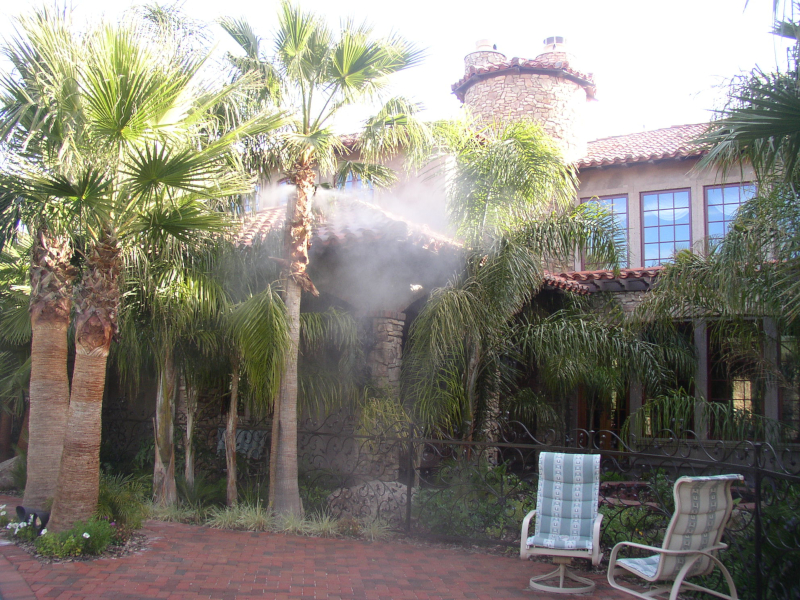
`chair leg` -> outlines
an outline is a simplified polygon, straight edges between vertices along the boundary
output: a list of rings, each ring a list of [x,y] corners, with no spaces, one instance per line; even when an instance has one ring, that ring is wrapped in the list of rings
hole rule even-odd
[[[558,565],[555,570],[544,575],[537,576],[530,578],[529,584],[532,589],[554,593],[575,594],[592,592],[595,588],[595,583],[589,579],[577,575],[573,572],[567,569],[567,565],[571,563],[571,559],[564,557],[554,557],[554,563]],[[539,583],[556,577],[560,578],[558,587]],[[573,587],[564,586],[567,579],[582,584],[581,586]]]

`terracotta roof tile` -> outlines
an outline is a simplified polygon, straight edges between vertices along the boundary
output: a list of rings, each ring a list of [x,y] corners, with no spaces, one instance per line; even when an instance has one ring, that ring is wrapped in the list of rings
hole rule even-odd
[[[583,168],[617,164],[624,164],[664,159],[699,156],[705,153],[705,147],[693,142],[706,131],[707,124],[690,124],[600,139],[589,142],[587,155],[578,161],[577,166]]]
[[[659,267],[639,268],[632,268],[620,269],[619,273],[615,274],[613,270],[598,270],[572,271],[561,273],[560,276],[568,280],[579,282],[602,280],[625,279],[633,279],[652,278],[657,277],[664,267],[658,266]]]
[[[573,69],[568,61],[548,59],[546,55],[532,60],[517,57],[498,63],[490,63],[479,67],[471,66],[463,78],[451,86],[453,92],[463,103],[465,91],[474,83],[488,76],[510,70],[519,70],[524,72],[525,70],[550,71],[567,76],[584,87],[589,97],[593,99],[596,88],[592,75]]]
[[[445,250],[455,250],[461,246],[446,236],[436,233],[426,226],[410,222],[383,210],[375,205],[359,201],[349,200],[332,204],[326,208],[324,216],[315,220],[312,236],[312,245],[323,246],[345,246],[356,241],[387,241],[404,242],[435,253]],[[245,219],[241,231],[236,240],[239,245],[248,246],[271,231],[284,226],[286,207],[280,206],[260,211]]]
[[[547,272],[545,272],[544,279],[544,286],[553,289],[558,289],[575,293],[582,295],[587,295],[590,291],[589,287],[579,282],[563,276],[565,274],[557,275]]]

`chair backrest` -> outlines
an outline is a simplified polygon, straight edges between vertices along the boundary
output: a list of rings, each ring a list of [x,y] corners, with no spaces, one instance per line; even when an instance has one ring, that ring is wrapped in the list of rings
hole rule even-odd
[[[740,474],[697,477],[681,477],[674,484],[675,511],[666,532],[662,548],[670,550],[701,550],[719,544],[733,508],[731,489],[732,483],[743,480]],[[687,556],[675,556],[663,555],[659,567],[659,578],[670,579],[683,567],[687,560]],[[705,575],[713,569],[712,561],[705,556],[693,566],[689,575]]]
[[[538,513],[535,523],[535,535],[581,537],[591,539],[593,525],[598,513],[600,473],[600,455],[571,454],[542,452],[539,457],[539,475],[537,499],[537,509]]]

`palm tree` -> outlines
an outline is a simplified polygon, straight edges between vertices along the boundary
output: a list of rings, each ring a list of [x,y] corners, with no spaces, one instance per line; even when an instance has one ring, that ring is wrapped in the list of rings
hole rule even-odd
[[[455,154],[448,200],[450,219],[460,238],[464,240],[465,266],[446,287],[435,290],[413,324],[403,366],[404,394],[414,404],[420,420],[428,425],[439,424],[460,432],[465,439],[472,440],[481,411],[493,413],[497,409],[485,406],[500,393],[509,393],[515,373],[508,368],[519,354],[514,344],[514,317],[531,301],[543,284],[546,265],[568,263],[576,250],[590,248],[598,262],[615,261],[616,249],[609,217],[583,205],[572,209],[575,187],[575,173],[563,163],[557,150],[538,126],[526,121],[476,132],[470,128],[444,129],[443,139]]]
[[[710,149],[698,167],[714,166],[728,169],[747,163],[753,166],[760,181],[777,177],[786,181],[796,180],[798,161],[800,154],[800,86],[800,29],[796,23],[789,21],[777,21],[773,29],[775,34],[795,41],[792,60],[785,72],[769,73],[756,67],[750,75],[735,80],[729,93],[727,105],[710,125],[708,133],[699,141],[710,144]]]
[[[76,49],[71,43],[66,20],[45,10],[19,20],[20,28],[24,33],[9,44],[4,53],[15,69],[12,74],[4,75],[0,84],[0,137],[6,151],[6,166],[0,184],[0,208],[3,218],[1,243],[17,238],[21,222],[34,234],[30,272],[30,326],[32,330],[32,344],[29,427],[28,477],[23,504],[42,508],[55,492],[70,391],[67,370],[67,333],[72,305],[72,284],[77,272],[72,262],[72,246],[60,211],[52,206],[47,192],[18,186],[15,176],[29,174],[47,164],[52,164],[75,137],[75,122],[81,109],[71,101],[75,71]],[[36,207],[20,201],[20,191],[36,203]]]
[[[286,1],[280,6],[273,70],[264,71],[251,28],[239,21],[223,20],[222,25],[242,47],[248,57],[237,66],[242,71],[256,70],[268,79],[274,75],[280,83],[279,104],[291,111],[295,118],[275,148],[280,168],[297,190],[287,207],[284,259],[284,299],[290,322],[291,351],[287,357],[282,382],[274,407],[271,465],[270,505],[276,513],[302,514],[297,475],[297,441],[298,351],[300,339],[300,306],[302,292],[318,294],[306,271],[309,263],[308,248],[312,226],[311,205],[318,173],[336,173],[337,179],[344,181],[348,173],[356,173],[365,181],[381,184],[391,179],[388,170],[374,160],[378,155],[397,151],[397,144],[367,144],[365,138],[360,149],[363,161],[339,161],[345,150],[341,138],[332,131],[332,120],[343,107],[376,98],[386,85],[388,76],[412,66],[420,60],[422,53],[396,34],[383,39],[374,39],[368,26],[346,22],[337,37],[318,16],[305,12]],[[398,114],[384,119],[384,124],[393,123],[398,131],[413,131],[402,126],[409,115]],[[396,137],[407,137],[410,133],[397,133]]]
[[[128,242],[135,244],[145,237],[162,242],[171,238],[184,241],[197,229],[221,229],[224,219],[214,209],[217,201],[249,191],[252,182],[237,165],[234,147],[240,136],[270,130],[282,123],[278,115],[260,115],[233,130],[221,132],[210,110],[234,90],[230,87],[219,90],[200,83],[203,56],[181,54],[164,34],[156,40],[147,37],[148,30],[134,21],[118,27],[104,25],[79,35],[72,32],[60,16],[44,13],[24,23],[27,41],[22,42],[19,62],[27,67],[26,56],[40,56],[39,47],[58,41],[60,53],[48,47],[48,56],[69,57],[72,76],[68,95],[46,88],[41,95],[56,105],[48,108],[52,113],[70,112],[73,129],[57,160],[33,165],[23,153],[15,154],[10,189],[28,205],[40,206],[42,202],[59,207],[78,231],[82,276],[75,293],[75,334],[76,352],[67,429],[51,523],[57,530],[92,512],[97,495],[100,405],[104,388],[106,362],[110,345],[116,333],[119,299],[120,253]],[[53,65],[44,64],[41,70],[47,74]]]
[[[32,241],[29,236],[22,235],[16,244],[6,246],[0,253],[0,462],[14,456],[13,448],[12,431],[14,418],[25,414],[29,394],[30,366],[31,321],[28,309],[30,305],[29,264],[30,248]],[[21,436],[27,436],[27,432],[21,432]]]

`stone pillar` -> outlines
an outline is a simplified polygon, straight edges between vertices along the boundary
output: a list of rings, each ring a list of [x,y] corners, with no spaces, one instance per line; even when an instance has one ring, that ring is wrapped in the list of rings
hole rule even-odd
[[[367,358],[367,365],[374,384],[379,387],[399,390],[402,353],[402,343],[403,331],[406,315],[400,312],[386,311],[377,311],[369,314],[374,342]]]
[[[637,379],[633,379],[629,385],[629,393],[628,416],[630,416],[641,408],[643,404],[643,384]]]
[[[708,401],[709,393],[708,370],[709,365],[707,329],[705,321],[701,320],[695,320],[693,324],[694,326],[694,344],[697,357],[697,364],[695,378],[695,392],[696,404],[694,420],[694,430],[699,440],[704,440],[708,439],[708,425],[705,420],[701,403]]]
[[[780,419],[778,380],[777,373],[778,375],[780,367],[779,360],[779,336],[774,318],[765,318],[763,321],[764,335],[764,357],[765,361],[774,372],[767,372],[763,412],[765,417],[776,420]]]

